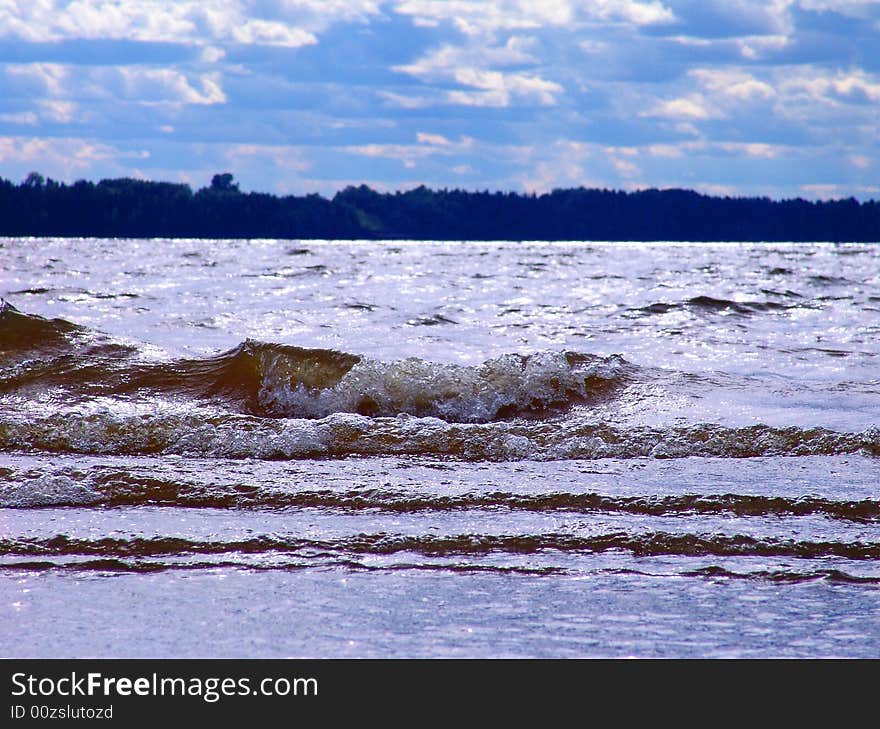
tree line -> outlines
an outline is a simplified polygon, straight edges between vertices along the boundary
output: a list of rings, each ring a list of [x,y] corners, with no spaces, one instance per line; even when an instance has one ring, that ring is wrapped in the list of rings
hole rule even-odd
[[[880,242],[880,201],[859,201],[853,198],[826,201],[774,200],[764,197],[717,197],[682,189],[626,191],[581,188],[559,189],[543,194],[415,188],[407,191],[378,192],[365,185],[348,187],[328,199],[320,195],[286,196],[241,191],[230,173],[215,174],[210,185],[193,192],[190,185],[123,178],[65,184],[32,172],[19,184],[0,178],[0,236],[162,237],[356,239],[513,240],[839,241]]]

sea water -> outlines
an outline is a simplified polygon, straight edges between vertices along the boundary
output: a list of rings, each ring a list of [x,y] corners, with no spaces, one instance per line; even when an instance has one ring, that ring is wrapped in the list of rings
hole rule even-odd
[[[300,657],[879,656],[880,637],[880,247],[874,245],[207,240],[0,239],[0,650],[3,656]]]

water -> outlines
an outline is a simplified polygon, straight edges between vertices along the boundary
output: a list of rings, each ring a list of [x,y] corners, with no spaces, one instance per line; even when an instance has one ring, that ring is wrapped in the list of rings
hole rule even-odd
[[[4,656],[301,656],[318,657],[517,656],[879,656],[880,634],[880,248],[871,245],[494,243],[1,239],[0,249],[0,501],[0,642]]]

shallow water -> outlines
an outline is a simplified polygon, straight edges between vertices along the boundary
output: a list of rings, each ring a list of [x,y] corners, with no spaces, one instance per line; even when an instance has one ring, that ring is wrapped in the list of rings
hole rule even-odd
[[[0,642],[6,656],[880,656],[880,247],[862,245],[485,243],[0,239],[0,464]]]

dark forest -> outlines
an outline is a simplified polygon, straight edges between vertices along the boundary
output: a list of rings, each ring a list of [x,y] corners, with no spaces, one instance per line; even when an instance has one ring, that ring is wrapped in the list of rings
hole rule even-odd
[[[880,202],[849,199],[827,201],[709,196],[683,189],[649,189],[631,192],[600,189],[562,189],[543,194],[417,188],[403,192],[381,193],[364,186],[348,187],[329,199],[319,195],[283,196],[241,191],[230,173],[215,174],[210,186],[194,191],[186,184],[125,179],[61,183],[32,172],[20,185],[0,178],[0,236],[159,237],[345,239],[519,240],[830,241],[880,242]]]

